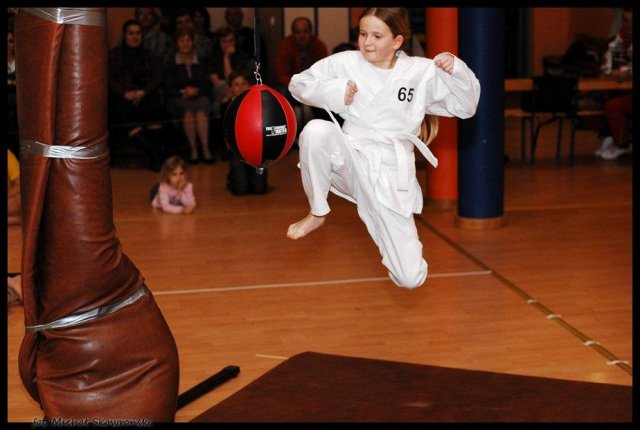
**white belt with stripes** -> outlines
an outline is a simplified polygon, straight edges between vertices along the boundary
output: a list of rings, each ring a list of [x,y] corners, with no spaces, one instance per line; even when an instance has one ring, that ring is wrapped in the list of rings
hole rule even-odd
[[[396,156],[398,172],[398,190],[404,191],[408,190],[409,186],[408,155],[408,150],[404,144],[407,141],[416,147],[430,164],[434,167],[438,167],[438,160],[423,141],[411,133],[399,133],[394,136],[392,140]],[[346,122],[340,130],[356,136],[359,135],[365,137],[379,133],[372,129],[365,129],[350,123]],[[334,123],[340,128],[339,124],[329,109],[325,108]]]

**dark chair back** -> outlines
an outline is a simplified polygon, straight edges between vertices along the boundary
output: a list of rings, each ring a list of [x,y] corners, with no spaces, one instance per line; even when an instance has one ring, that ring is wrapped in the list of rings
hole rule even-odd
[[[533,77],[533,91],[523,94],[520,101],[521,108],[528,112],[542,112],[571,113],[575,111],[575,99],[577,91],[578,78],[573,76],[553,75],[548,74],[539,76]]]

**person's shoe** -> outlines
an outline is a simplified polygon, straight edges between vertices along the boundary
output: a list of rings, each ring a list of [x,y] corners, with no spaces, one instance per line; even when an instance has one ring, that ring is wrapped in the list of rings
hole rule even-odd
[[[602,151],[601,158],[604,160],[610,161],[618,159],[620,156],[631,153],[631,146],[625,147],[621,147],[617,145],[614,145],[603,152]]]
[[[190,158],[188,161],[189,164],[193,165],[197,165],[199,163],[199,159],[197,157],[195,158]]]
[[[599,149],[595,151],[595,155],[599,157],[601,157],[603,153],[613,146],[614,146],[614,144],[612,136],[608,136],[602,139],[601,145]]]

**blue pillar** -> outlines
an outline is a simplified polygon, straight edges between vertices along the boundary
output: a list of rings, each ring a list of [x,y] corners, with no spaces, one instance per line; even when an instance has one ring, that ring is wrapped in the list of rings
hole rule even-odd
[[[487,221],[487,227],[501,226],[503,219],[504,173],[504,8],[459,8],[459,57],[473,70],[481,85],[481,95],[476,115],[470,119],[459,121],[458,144],[458,211],[457,224],[461,226],[482,227],[482,221]]]

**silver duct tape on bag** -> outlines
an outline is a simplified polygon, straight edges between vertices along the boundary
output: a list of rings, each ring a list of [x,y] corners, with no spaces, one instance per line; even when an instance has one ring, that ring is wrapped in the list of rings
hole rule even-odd
[[[32,14],[46,20],[62,24],[83,25],[102,26],[106,26],[106,14],[104,9],[98,8],[19,8],[17,13],[24,12]]]
[[[65,328],[81,324],[95,319],[101,316],[113,313],[134,303],[142,297],[150,293],[147,287],[144,283],[138,290],[134,291],[131,295],[91,310],[89,311],[61,318],[50,323],[31,326],[26,326],[26,332],[31,333],[46,330]]]
[[[91,147],[77,147],[48,145],[43,143],[32,140],[20,140],[20,151],[21,155],[35,155],[51,158],[95,159],[106,152],[108,148],[107,142],[103,141]]]

